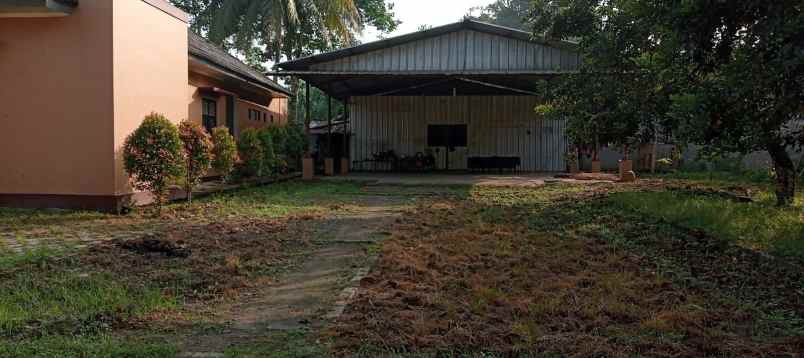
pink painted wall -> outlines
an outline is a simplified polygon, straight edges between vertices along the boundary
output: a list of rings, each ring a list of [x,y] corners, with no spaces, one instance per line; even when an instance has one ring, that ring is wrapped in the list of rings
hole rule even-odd
[[[186,93],[188,81],[188,59],[187,24],[144,1],[132,0],[116,0],[114,8],[114,44],[113,48],[114,98],[114,110],[115,194],[125,194],[131,191],[128,176],[123,169],[121,150],[126,137],[138,127],[145,116],[152,112],[161,113],[177,124],[182,120],[188,118],[188,108],[186,104]]]
[[[153,111],[163,113],[176,122],[187,117],[186,91],[188,80],[187,25],[173,8],[162,0],[83,0],[71,15],[59,18],[0,18],[0,125],[0,194],[115,195],[131,193],[127,176],[123,170],[120,150],[127,135],[137,127],[144,116]]]
[[[272,98],[269,106],[266,106],[243,100],[236,101],[236,108],[237,128],[242,131],[247,128],[262,128],[268,126],[283,126],[287,120],[287,98]],[[254,120],[249,118],[249,112],[250,108],[265,114],[264,119]],[[273,122],[271,119],[273,116]]]
[[[226,100],[225,96],[218,96],[203,94],[199,91],[199,87],[213,87],[221,85],[214,80],[202,75],[190,73],[189,78],[189,83],[188,87],[189,91],[188,118],[197,123],[202,124],[202,105],[203,99],[215,100],[217,105],[217,126],[226,126]]]
[[[112,30],[113,16],[113,2],[108,0],[83,0],[70,16],[55,18],[0,18],[0,138],[0,194],[70,194],[107,195],[114,192],[113,119],[114,115]]]

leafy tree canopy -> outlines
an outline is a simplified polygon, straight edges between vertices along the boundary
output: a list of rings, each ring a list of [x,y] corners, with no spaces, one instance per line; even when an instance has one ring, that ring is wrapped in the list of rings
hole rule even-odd
[[[261,63],[270,60],[276,62],[286,59],[293,59],[352,44],[364,26],[372,26],[383,32],[393,32],[400,22],[394,18],[393,5],[383,0],[177,0],[170,0],[176,5],[192,15],[191,25],[194,31],[204,35],[212,42],[228,49],[234,49],[243,53],[254,63]]]
[[[484,22],[517,29],[527,30],[528,26],[527,21],[531,12],[531,0],[497,0],[493,3],[485,6],[480,6],[472,8],[467,16],[469,18]],[[474,12],[478,12],[477,16]]]
[[[694,0],[673,2],[628,0],[583,0],[575,1],[535,0],[532,18],[534,33],[560,39],[578,39],[584,65],[580,74],[556,86],[560,90],[552,93],[547,112],[577,113],[577,104],[588,102],[602,76],[612,89],[621,89],[603,96],[615,96],[588,115],[570,121],[588,121],[593,117],[625,107],[632,110],[613,116],[610,120],[626,123],[636,121],[639,125],[619,126],[623,128],[644,128],[645,124],[660,122],[673,129],[677,138],[702,145],[709,151],[739,151],[767,150],[773,159],[777,183],[777,197],[780,205],[791,204],[795,188],[795,169],[787,149],[803,146],[801,131],[794,124],[801,116],[801,105],[804,101],[804,19],[801,0],[746,0],[742,1]],[[565,85],[574,81],[576,89]]]

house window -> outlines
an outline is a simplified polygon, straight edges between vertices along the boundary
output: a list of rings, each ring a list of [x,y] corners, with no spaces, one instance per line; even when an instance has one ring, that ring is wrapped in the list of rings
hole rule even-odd
[[[249,120],[256,121],[264,121],[264,113],[258,110],[253,109],[249,109],[248,115],[249,119]]]
[[[274,123],[274,116],[273,113],[270,117],[270,123]]]
[[[217,126],[217,105],[216,101],[208,99],[202,99],[202,123],[206,130],[211,134],[213,129]]]

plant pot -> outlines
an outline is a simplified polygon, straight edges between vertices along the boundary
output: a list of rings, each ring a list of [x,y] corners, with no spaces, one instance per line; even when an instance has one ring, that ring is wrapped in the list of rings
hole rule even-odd
[[[314,162],[313,158],[308,157],[304,157],[302,161],[303,172],[302,173],[302,179],[308,181],[313,179],[314,177]]]
[[[574,163],[570,163],[568,164],[570,173],[575,174],[579,173],[580,171],[579,163],[575,162]]]
[[[626,177],[628,173],[633,171],[633,161],[631,160],[620,160],[619,163],[619,176],[622,181]]]
[[[600,173],[601,171],[601,161],[597,160],[599,161],[592,161],[591,164],[591,172],[594,173]]]
[[[345,158],[341,158],[340,167],[340,175],[348,175],[349,171],[349,159],[344,157]]]
[[[325,158],[324,163],[324,175],[327,176],[333,176],[334,174],[334,159],[332,158]]]

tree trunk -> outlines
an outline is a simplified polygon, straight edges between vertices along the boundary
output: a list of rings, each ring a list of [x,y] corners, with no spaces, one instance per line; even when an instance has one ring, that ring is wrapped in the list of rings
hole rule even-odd
[[[185,187],[187,198],[187,204],[191,203],[192,199],[193,182],[191,178],[192,177],[193,169],[192,165],[188,162],[192,161],[188,158],[187,171],[185,181]]]
[[[775,142],[769,144],[767,148],[773,162],[776,175],[776,183],[775,187],[777,202],[777,206],[791,206],[794,202],[796,187],[796,173],[793,161],[783,145]]]

